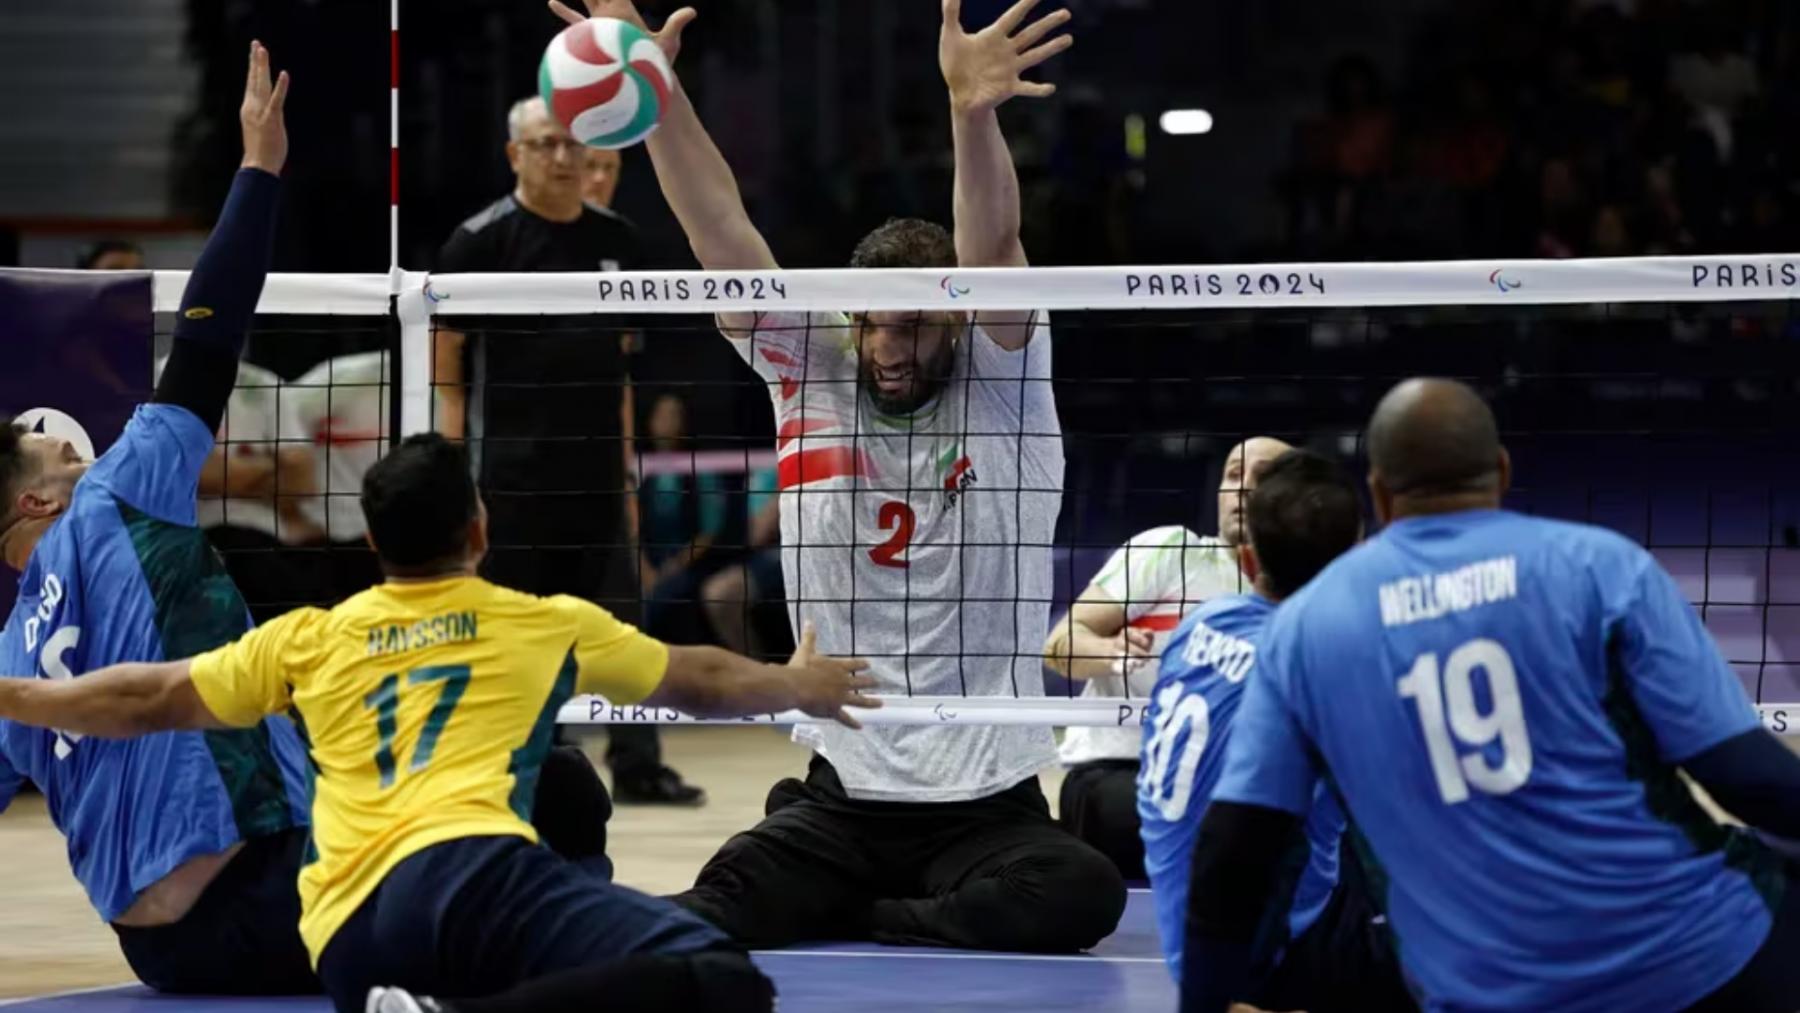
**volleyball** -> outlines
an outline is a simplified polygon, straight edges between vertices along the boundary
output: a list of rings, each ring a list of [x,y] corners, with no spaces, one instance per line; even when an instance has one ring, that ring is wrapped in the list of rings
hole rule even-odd
[[[620,149],[636,144],[656,128],[668,103],[674,79],[672,69],[663,51],[645,31],[624,21],[611,18],[593,18],[568,27],[551,41],[540,63],[539,90],[552,115],[583,143],[601,149]]]

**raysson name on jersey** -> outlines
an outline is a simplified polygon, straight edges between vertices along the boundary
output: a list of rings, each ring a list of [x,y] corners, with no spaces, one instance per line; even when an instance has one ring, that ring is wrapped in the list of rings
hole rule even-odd
[[[371,657],[408,651],[446,643],[473,640],[477,634],[477,620],[475,611],[464,611],[436,616],[407,625],[390,624],[371,628],[367,635],[367,654]]]
[[[1505,556],[1473,563],[1451,571],[1417,577],[1407,577],[1384,584],[1378,589],[1383,626],[1393,627],[1441,617],[1445,615],[1517,597],[1517,569],[1515,556]]]

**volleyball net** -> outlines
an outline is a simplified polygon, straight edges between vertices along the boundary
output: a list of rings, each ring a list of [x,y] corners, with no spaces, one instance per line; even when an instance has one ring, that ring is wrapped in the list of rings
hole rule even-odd
[[[1509,508],[1612,527],[1650,549],[1694,603],[1773,730],[1800,729],[1800,321],[1800,258],[1640,258],[1616,260],[893,271],[672,272],[518,275],[271,276],[251,349],[281,405],[268,425],[231,418],[222,451],[228,458],[286,444],[315,456],[311,484],[277,494],[301,522],[265,550],[327,571],[255,607],[331,599],[374,577],[355,504],[359,475],[397,435],[437,428],[466,438],[493,518],[491,576],[531,591],[580,593],[673,642],[720,643],[777,658],[792,646],[789,608],[840,606],[845,641],[879,663],[888,704],[866,721],[1135,726],[1147,700],[1127,681],[1120,697],[1093,697],[1041,665],[1043,637],[1114,552],[1137,533],[1170,525],[1215,535],[1226,450],[1258,434],[1334,453],[1360,473],[1364,425],[1378,397],[1404,376],[1445,375],[1469,381],[1493,403],[1516,468]],[[854,377],[813,371],[772,331],[799,331],[804,343],[854,348],[854,335],[832,314],[970,314],[978,324],[1026,308],[1049,313],[1053,369],[1024,364],[966,381],[994,401],[1054,405],[999,428],[950,390],[940,400],[969,416],[901,475],[887,474],[798,414],[776,417],[785,399],[840,409],[866,395]],[[562,712],[568,723],[692,722],[688,715],[580,698]],[[970,496],[1016,511],[1013,524],[938,523],[934,539],[895,546],[903,530],[968,506]],[[819,566],[899,563],[904,581],[826,580],[797,557],[817,549]],[[759,373],[718,333],[717,313],[765,314],[749,358],[767,366]],[[1010,673],[998,696],[913,675],[997,664]],[[846,524],[780,525],[779,515],[809,496],[856,518]],[[174,309],[185,275],[156,273],[155,308]],[[1061,454],[1061,478],[1026,462],[1028,446]],[[774,723],[810,720],[783,713],[746,719]],[[974,573],[1011,567],[998,586]],[[912,439],[892,426],[867,437]]]

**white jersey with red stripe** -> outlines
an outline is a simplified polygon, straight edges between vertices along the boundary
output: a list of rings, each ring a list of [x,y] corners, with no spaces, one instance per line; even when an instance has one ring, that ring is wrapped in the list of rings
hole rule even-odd
[[[1083,697],[1128,697],[1147,702],[1157,679],[1162,651],[1183,617],[1206,600],[1249,590],[1238,567],[1234,550],[1220,538],[1201,536],[1181,526],[1163,526],[1140,533],[1116,550],[1089,584],[1086,596],[1123,605],[1127,627],[1150,630],[1152,637],[1149,659],[1126,675],[1089,679],[1082,691]],[[1140,728],[1134,727],[1073,727],[1066,730],[1058,755],[1063,764],[1072,765],[1102,760],[1139,760],[1141,741]]]
[[[740,354],[769,384],[777,421],[783,568],[790,615],[796,630],[811,621],[823,652],[867,658],[884,695],[1042,697],[1041,649],[1052,591],[1051,548],[1062,495],[1064,455],[1051,381],[1051,344],[1048,324],[1040,324],[1024,349],[1008,352],[975,326],[957,344],[951,377],[934,401],[906,417],[884,416],[860,390],[855,335],[843,314],[759,314],[753,330],[725,331]],[[1045,726],[954,725],[871,727],[859,732],[834,725],[799,725],[793,736],[831,761],[852,798],[922,802],[967,800],[991,795],[1024,780],[1055,760],[1053,733]]]

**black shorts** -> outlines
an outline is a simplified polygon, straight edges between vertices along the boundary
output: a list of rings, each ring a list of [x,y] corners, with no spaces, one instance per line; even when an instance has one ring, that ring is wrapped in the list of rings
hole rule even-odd
[[[693,953],[730,946],[721,932],[671,903],[627,889],[518,836],[466,837],[428,848],[401,862],[329,941],[318,966],[327,993],[340,1011],[362,1013],[369,988],[379,985],[399,986],[419,994],[448,999],[488,996],[559,971],[604,965],[632,955]]]
[[[310,832],[303,827],[249,840],[219,873],[185,917],[171,925],[148,928],[113,927],[126,960],[141,981],[158,991],[182,994],[235,995],[318,994],[320,986],[299,933],[300,906],[297,883]]]
[[[1312,1013],[1389,1013],[1396,1010],[1408,1013],[1419,1008],[1407,984],[1387,924],[1368,887],[1360,862],[1348,846],[1341,848],[1339,881],[1321,914],[1305,932],[1289,942],[1278,963],[1253,1003],[1261,1009],[1304,1009]]]
[[[1139,765],[1137,760],[1095,760],[1071,766],[1066,772],[1059,796],[1060,822],[1075,836],[1091,845],[1114,862],[1123,878],[1129,881],[1147,880],[1137,806],[1136,783]]]

